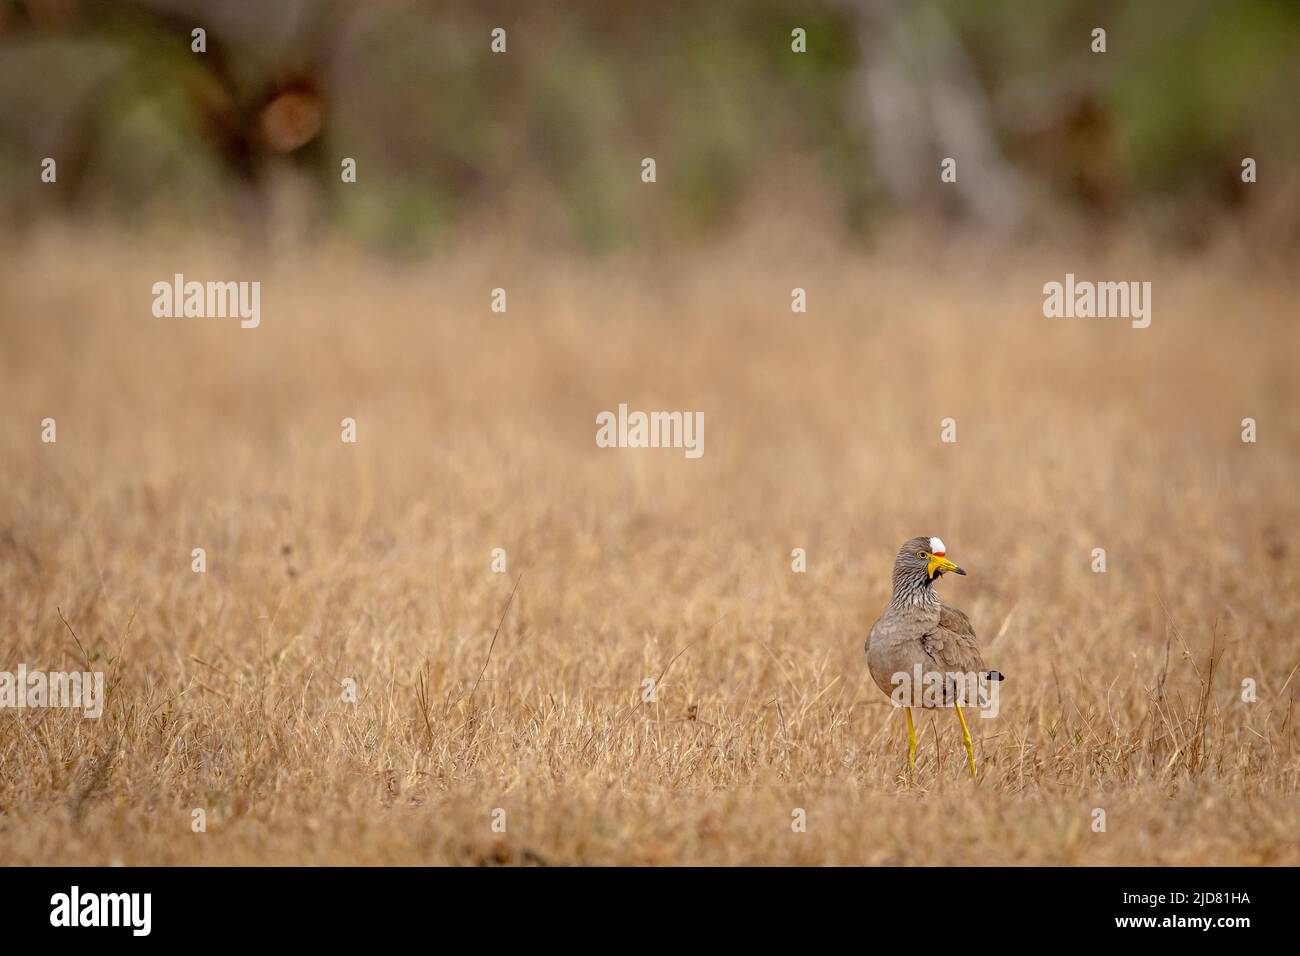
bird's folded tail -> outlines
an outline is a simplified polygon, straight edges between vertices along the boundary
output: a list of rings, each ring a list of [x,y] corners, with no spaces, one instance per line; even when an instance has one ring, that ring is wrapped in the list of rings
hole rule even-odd
[[[999,671],[994,670],[986,672],[977,672],[974,676],[980,678],[973,689],[967,686],[959,686],[957,679],[950,674],[944,684],[944,706],[952,706],[955,702],[968,701],[973,698],[977,705],[982,708],[988,705],[989,701],[982,688],[983,681],[1003,681],[1004,675]],[[969,676],[961,683],[965,685],[969,683]]]
[[[987,681],[1003,681],[1004,675],[999,671],[993,670],[985,673],[983,676]],[[988,705],[988,700],[982,690],[977,690],[978,703],[981,708]]]

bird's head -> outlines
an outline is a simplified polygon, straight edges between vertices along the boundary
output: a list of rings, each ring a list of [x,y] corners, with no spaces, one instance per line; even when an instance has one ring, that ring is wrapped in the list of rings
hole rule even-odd
[[[965,571],[946,557],[946,548],[941,538],[930,536],[919,536],[906,541],[900,549],[895,562],[895,577],[903,576],[909,578],[922,577],[931,583],[944,573],[950,572],[965,576]]]

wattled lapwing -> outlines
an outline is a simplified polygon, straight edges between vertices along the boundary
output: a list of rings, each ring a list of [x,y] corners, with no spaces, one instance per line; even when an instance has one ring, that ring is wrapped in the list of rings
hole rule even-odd
[[[987,670],[976,644],[973,627],[964,612],[943,604],[933,586],[945,572],[965,575],[965,571],[947,558],[945,545],[938,537],[920,536],[904,542],[894,561],[892,598],[888,606],[872,627],[866,647],[869,671],[877,686],[905,709],[909,752],[909,769],[915,770],[916,738],[911,708],[931,709],[953,707],[959,720],[972,777],[976,775],[972,743],[962,705],[984,706],[989,700],[989,682],[1002,680],[1000,672]]]

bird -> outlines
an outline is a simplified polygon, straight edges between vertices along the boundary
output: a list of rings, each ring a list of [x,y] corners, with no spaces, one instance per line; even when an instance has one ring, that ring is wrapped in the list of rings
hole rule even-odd
[[[973,702],[980,706],[985,703],[984,682],[1003,680],[1002,673],[987,669],[976,643],[973,626],[965,613],[942,602],[933,586],[946,572],[966,576],[966,571],[947,558],[945,544],[937,535],[911,537],[901,545],[894,562],[892,599],[878,620],[873,624],[865,648],[869,672],[876,685],[904,708],[908,734],[909,772],[915,773],[916,737],[911,708],[931,709],[952,706],[957,713],[972,779],[977,778],[972,742],[962,703]]]

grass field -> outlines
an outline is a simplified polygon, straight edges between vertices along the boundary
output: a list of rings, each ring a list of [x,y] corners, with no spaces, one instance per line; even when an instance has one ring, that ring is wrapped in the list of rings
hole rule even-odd
[[[112,687],[102,720],[56,710],[0,710],[0,864],[335,864],[1298,864],[1300,761],[1295,714],[1300,614],[1300,384],[1296,270],[1231,248],[1178,258],[1139,247],[1002,249],[908,235],[859,251],[793,228],[784,244],[744,235],[717,245],[593,261],[537,251],[543,242],[469,242],[431,263],[388,265],[339,247],[271,259],[221,247],[50,232],[3,250],[0,315],[0,668],[81,669],[81,644]],[[923,719],[917,780],[908,784],[902,718],[867,677],[862,643],[889,595],[891,560],[901,540],[938,534],[969,576],[941,582],[943,599],[970,613],[989,664],[1005,673],[999,717],[972,721],[981,777],[972,785],[952,715]],[[262,327],[243,330],[235,319],[154,319],[150,286],[173,275],[262,281]],[[1152,324],[1043,318],[1042,286],[1067,274],[1153,282]],[[706,451],[597,449],[595,414],[618,407],[704,411]],[[489,289],[508,289],[508,313],[489,312]],[[808,289],[808,315],[790,313],[794,286]],[[343,417],[358,421],[358,443],[339,440]],[[791,573],[794,547],[807,548],[808,573]],[[43,418],[57,420],[57,443],[40,442]],[[492,548],[506,549],[507,573],[490,571]],[[957,442],[939,441],[944,417],[957,420]],[[1242,443],[1244,417],[1257,419],[1258,442]],[[1093,548],[1106,549],[1107,573],[1092,573]],[[645,678],[659,678],[657,701],[641,700]],[[357,681],[357,703],[340,700],[345,678]],[[197,547],[206,549],[207,573],[190,570]]]

